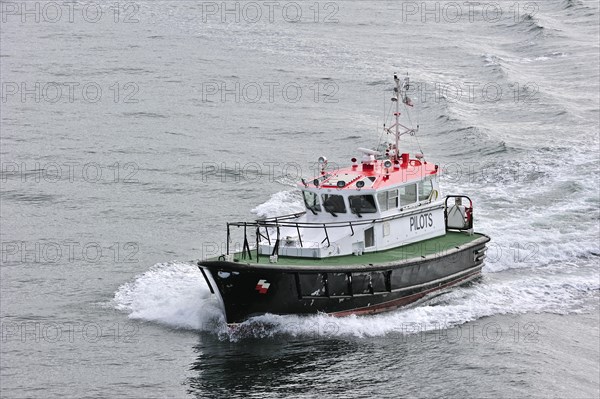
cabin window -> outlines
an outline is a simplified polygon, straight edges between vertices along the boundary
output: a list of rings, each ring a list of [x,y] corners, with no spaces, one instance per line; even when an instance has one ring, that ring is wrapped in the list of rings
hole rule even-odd
[[[346,208],[343,196],[339,195],[335,195],[323,194],[322,197],[323,205],[326,211],[334,214],[339,213],[346,213]]]
[[[349,196],[349,200],[350,204],[351,212],[356,214],[369,213],[377,213],[376,203],[375,205],[375,199],[373,195],[360,195],[358,196]]]
[[[388,191],[388,208],[391,209],[397,208],[399,204],[398,203],[398,190],[390,190],[392,191]]]
[[[306,208],[314,212],[319,212],[321,211],[321,207],[318,199],[318,195],[312,192],[308,191],[303,191],[303,195]]]
[[[428,179],[423,181],[419,183],[419,201],[423,201],[428,200],[431,193],[433,189],[432,182],[432,181]]]
[[[392,209],[398,208],[398,190],[389,190],[391,191],[380,192],[377,196],[381,212],[382,211],[386,211]]]
[[[417,202],[417,187],[416,183],[408,185],[399,188],[400,205],[405,206]]]

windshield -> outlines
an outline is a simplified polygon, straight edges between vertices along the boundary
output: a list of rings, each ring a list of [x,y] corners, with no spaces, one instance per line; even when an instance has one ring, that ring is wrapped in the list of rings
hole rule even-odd
[[[303,196],[305,205],[308,210],[310,210],[314,213],[319,212],[321,211],[321,207],[318,198],[317,194],[307,191],[303,191]]]
[[[362,195],[358,196],[350,196],[349,199],[350,204],[352,213],[360,214],[365,213],[376,213],[377,211],[373,195]]]
[[[346,213],[346,207],[344,201],[343,196],[339,195],[335,195],[323,194],[322,197],[324,207],[326,211],[334,214],[341,213]]]

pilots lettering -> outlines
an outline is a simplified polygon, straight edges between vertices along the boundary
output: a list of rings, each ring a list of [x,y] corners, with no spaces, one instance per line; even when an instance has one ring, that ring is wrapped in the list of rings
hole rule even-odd
[[[417,231],[429,227],[433,226],[433,218],[432,213],[428,213],[424,214],[416,215],[410,217],[410,231]]]

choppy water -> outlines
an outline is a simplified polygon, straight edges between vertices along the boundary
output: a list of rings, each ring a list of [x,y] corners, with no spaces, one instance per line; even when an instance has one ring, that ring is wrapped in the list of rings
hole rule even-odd
[[[555,0],[540,2],[501,2],[457,9],[454,2],[427,3],[429,14],[420,2],[350,1],[306,3],[281,2],[272,9],[260,2],[229,2],[224,14],[221,3],[177,1],[116,3],[118,7],[78,1],[58,14],[50,3],[26,2],[31,13],[22,18],[24,3],[2,3],[1,46],[2,263],[0,268],[2,329],[1,390],[2,397],[284,397],[599,397],[599,387],[599,124],[599,6],[595,1]],[[359,148],[378,144],[394,72],[409,72],[413,82],[411,122],[420,126],[419,136],[402,141],[410,151],[423,150],[428,159],[442,164],[445,193],[465,193],[475,200],[476,229],[493,237],[482,281],[453,291],[422,305],[376,316],[347,318],[262,316],[231,332],[223,326],[220,315],[192,261],[223,247],[225,221],[293,212],[303,208],[294,186],[299,175],[309,176],[319,155],[345,165]]]

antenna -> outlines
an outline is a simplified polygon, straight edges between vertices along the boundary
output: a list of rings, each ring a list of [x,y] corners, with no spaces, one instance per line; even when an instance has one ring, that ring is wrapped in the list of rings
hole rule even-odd
[[[396,86],[394,89],[395,95],[391,100],[396,102],[395,123],[395,150],[394,159],[398,161],[399,147],[399,137],[400,139],[399,124],[400,108],[399,101],[400,89],[401,89],[400,85],[400,81],[396,73],[394,75],[394,79]]]

